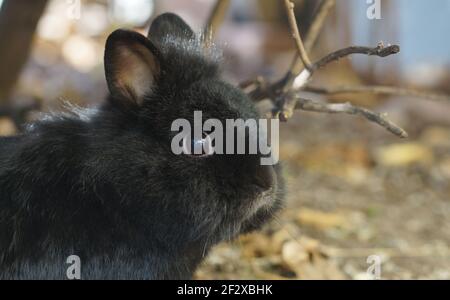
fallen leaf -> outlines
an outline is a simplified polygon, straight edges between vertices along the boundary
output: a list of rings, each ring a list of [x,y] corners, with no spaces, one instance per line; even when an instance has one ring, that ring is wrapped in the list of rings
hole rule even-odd
[[[335,213],[330,213],[324,212],[308,209],[302,209],[299,213],[297,217],[298,222],[302,225],[314,227],[320,230],[324,230],[334,228],[348,228],[350,224],[347,219],[343,214]]]
[[[345,279],[345,275],[339,270],[335,262],[329,259],[323,250],[322,247],[318,241],[305,237],[304,237],[299,241],[290,241],[284,244],[282,252],[282,260],[284,265],[296,273],[298,278],[303,280],[326,279],[331,279],[338,280]]]
[[[273,234],[271,238],[271,245],[272,253],[277,254],[281,254],[284,244],[289,241],[299,239],[300,237],[299,227],[293,224],[288,224],[284,226],[283,227],[283,228]]]
[[[283,245],[282,252],[282,256],[283,262],[293,270],[295,271],[296,268],[300,265],[306,262],[308,262],[309,258],[309,254],[305,248],[299,242],[293,241],[289,241]]]
[[[404,144],[395,144],[383,147],[375,151],[375,159],[378,164],[389,167],[400,167],[407,166],[413,164],[429,164],[433,161],[434,155],[430,148],[424,145],[417,143],[408,143]]]
[[[242,256],[248,258],[260,257],[265,256],[272,254],[271,242],[270,238],[266,235],[262,233],[255,233],[240,237],[239,241],[243,245],[242,252]]]
[[[337,176],[347,180],[351,183],[359,184],[367,179],[368,171],[372,164],[370,154],[366,145],[361,143],[329,143],[312,148],[309,150],[303,150],[297,146],[289,144],[281,147],[281,152],[283,160],[288,161],[312,171],[333,176]]]

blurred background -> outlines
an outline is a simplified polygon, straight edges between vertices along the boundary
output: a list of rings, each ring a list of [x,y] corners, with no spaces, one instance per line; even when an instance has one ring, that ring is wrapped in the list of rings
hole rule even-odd
[[[347,94],[327,98],[333,102],[350,102],[378,111],[388,113],[390,118],[409,132],[410,139],[400,140],[382,129],[357,117],[299,112],[287,123],[282,125],[281,154],[287,179],[288,193],[286,209],[261,232],[243,237],[236,241],[216,247],[196,275],[200,279],[371,279],[367,271],[379,260],[382,279],[450,279],[450,102],[407,97]],[[39,117],[42,112],[62,110],[65,101],[84,106],[95,106],[103,101],[107,93],[103,69],[104,43],[109,33],[120,27],[133,28],[145,34],[153,18],[161,13],[169,11],[179,14],[198,31],[202,30],[214,5],[215,0],[82,0],[0,0],[0,136],[18,134],[25,123]],[[313,83],[326,86],[376,84],[418,88],[450,95],[450,0],[381,0],[381,19],[370,20],[367,16],[368,3],[363,0],[338,0],[328,19],[323,32],[310,57],[317,59],[332,51],[351,45],[375,46],[381,41],[402,46],[401,54],[385,58],[357,56],[334,63],[316,74]],[[274,81],[283,76],[291,64],[295,51],[282,2],[277,0],[232,0],[226,19],[217,34],[217,43],[224,51],[224,76],[234,84],[261,75]],[[319,1],[295,0],[298,20],[301,31],[309,24]]]

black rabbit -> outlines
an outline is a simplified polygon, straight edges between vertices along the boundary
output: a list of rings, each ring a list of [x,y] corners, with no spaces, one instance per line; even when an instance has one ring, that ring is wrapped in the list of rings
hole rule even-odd
[[[174,120],[181,118],[192,120],[194,111],[201,110],[206,117],[220,119],[258,119],[258,115],[249,98],[238,89],[221,80],[218,59],[212,50],[204,48],[199,38],[184,21],[174,14],[164,14],[156,19],[150,30],[148,38],[132,31],[118,30],[111,34],[106,45],[105,66],[110,95],[107,102],[96,110],[75,110],[71,113],[49,117],[34,123],[20,136],[0,139],[0,279],[66,279],[67,257],[77,255],[81,260],[81,279],[189,279],[210,248],[220,242],[259,228],[281,207],[283,184],[278,166],[261,166],[258,155],[213,155],[205,157],[173,154],[170,147],[173,136],[171,125]]]

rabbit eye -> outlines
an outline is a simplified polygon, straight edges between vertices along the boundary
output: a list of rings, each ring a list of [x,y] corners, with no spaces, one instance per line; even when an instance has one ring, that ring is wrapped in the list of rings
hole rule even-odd
[[[185,154],[197,157],[203,157],[210,156],[214,154],[214,150],[210,136],[205,133],[204,132],[202,139],[191,139],[190,144],[189,146],[188,144],[188,140],[185,140],[183,145],[184,151]]]

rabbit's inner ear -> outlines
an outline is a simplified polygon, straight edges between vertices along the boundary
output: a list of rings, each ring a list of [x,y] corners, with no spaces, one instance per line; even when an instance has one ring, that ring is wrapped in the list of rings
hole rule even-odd
[[[106,75],[110,91],[113,97],[121,101],[130,101],[136,104],[141,104],[145,96],[150,94],[155,84],[155,81],[160,72],[160,68],[158,60],[155,55],[154,50],[148,39],[138,33],[121,30],[112,34],[108,40],[106,48],[105,63]]]
[[[157,44],[163,44],[166,40],[171,38],[189,40],[195,38],[195,34],[189,25],[186,24],[178,15],[171,13],[165,13],[156,18],[152,24],[149,31],[148,38],[152,41]]]

